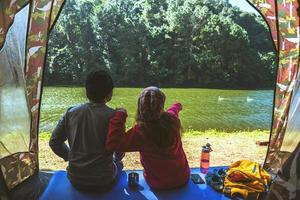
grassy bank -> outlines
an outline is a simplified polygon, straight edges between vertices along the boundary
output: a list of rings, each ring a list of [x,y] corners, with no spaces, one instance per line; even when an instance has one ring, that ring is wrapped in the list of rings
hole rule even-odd
[[[269,131],[265,130],[261,130],[245,131],[237,131],[231,132],[221,131],[210,129],[211,130],[201,131],[187,130],[181,134],[183,138],[188,137],[195,138],[200,137],[198,138],[205,137],[218,137],[223,138],[237,136],[242,136],[246,138],[259,137],[264,136],[269,134]],[[50,139],[51,133],[49,132],[43,132],[39,134],[39,139],[44,141],[48,141]]]
[[[267,141],[269,137],[269,131],[262,131],[258,130],[246,132],[224,132],[213,130],[209,130],[207,131],[190,131],[183,133],[182,142],[190,167],[199,167],[199,163],[201,148],[201,146],[207,143],[211,144],[213,151],[211,154],[211,166],[217,166],[228,165],[233,162],[238,160],[245,159],[252,160],[261,163],[264,161],[267,149],[265,146],[257,146],[255,141]],[[39,148],[40,146],[40,169],[49,169],[51,170],[66,169],[67,163],[53,153],[48,144],[50,136],[49,132],[40,133]],[[126,153],[124,160],[125,169],[142,169],[139,159],[139,155],[136,151],[132,153]]]

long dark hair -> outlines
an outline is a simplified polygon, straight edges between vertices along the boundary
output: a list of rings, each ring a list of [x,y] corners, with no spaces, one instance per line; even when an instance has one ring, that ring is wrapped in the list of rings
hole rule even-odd
[[[180,131],[181,126],[179,120],[174,116],[164,111],[165,95],[159,88],[155,87],[149,87],[144,89],[142,93],[140,94],[138,102],[138,106],[136,118],[136,123],[140,125],[143,133],[159,147],[162,148],[166,148],[170,146],[176,142],[176,136]]]

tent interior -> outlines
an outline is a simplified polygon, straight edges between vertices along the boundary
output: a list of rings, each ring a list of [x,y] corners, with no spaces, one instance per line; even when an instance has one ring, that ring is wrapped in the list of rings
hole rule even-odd
[[[141,169],[139,172],[141,187],[134,191],[127,187],[127,174],[131,171],[122,171],[120,180],[110,193],[93,195],[77,192],[68,182],[65,171],[45,172],[39,170],[39,148],[38,144],[41,98],[43,90],[44,70],[47,57],[48,42],[49,36],[63,8],[65,0],[1,0],[0,5],[0,170],[0,199],[20,199],[22,195],[25,200],[27,194],[30,198],[51,199],[104,199],[108,198],[115,199],[192,199],[196,196],[208,199],[228,199],[205,185],[196,186],[190,181],[185,188],[172,191],[152,191],[143,178]],[[276,49],[278,62],[276,84],[274,90],[274,99],[272,124],[266,157],[263,165],[266,170],[273,174],[284,170],[288,163],[299,166],[300,153],[300,107],[300,84],[299,63],[300,53],[299,47],[300,35],[299,24],[300,2],[296,0],[287,1],[267,0],[263,1],[249,0],[249,4],[256,8],[267,23]],[[297,167],[287,171],[294,174]],[[199,173],[199,169],[192,169],[194,173]],[[292,195],[299,195],[299,189],[295,192]],[[299,183],[296,175],[294,182]],[[294,188],[299,188],[298,184]],[[272,184],[276,185],[276,181]]]

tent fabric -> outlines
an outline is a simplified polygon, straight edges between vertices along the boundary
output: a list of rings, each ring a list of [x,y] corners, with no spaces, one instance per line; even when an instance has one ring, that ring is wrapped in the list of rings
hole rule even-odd
[[[53,2],[53,7],[51,15],[51,19],[49,29],[51,31],[55,24],[55,23],[59,16],[60,12],[61,11],[63,6],[65,2],[65,0],[57,0]]]
[[[276,0],[267,0],[263,1],[259,0],[247,0],[250,4],[251,5],[255,7],[260,13],[268,24],[269,28],[271,32],[272,38],[274,42],[274,44],[277,50],[278,50],[278,32],[277,21],[276,8],[277,10],[276,4]]]
[[[294,199],[299,199],[300,197],[300,143],[299,143],[293,152],[283,165],[274,180],[272,185],[267,199],[270,200]]]
[[[281,147],[281,151],[288,152],[292,152],[295,146],[299,143],[300,139],[300,114],[299,116],[300,110],[300,73],[298,73],[298,77],[296,81],[295,87],[289,111],[288,121],[285,136]]]
[[[42,88],[42,78],[44,65],[45,63],[46,49],[48,41],[48,30],[50,26],[51,14],[53,4],[54,0],[32,0],[31,5],[31,15],[29,23],[30,28],[28,32],[27,49],[27,55],[25,75],[27,93],[27,97],[29,108],[31,112],[31,136],[30,134],[31,142],[29,148],[29,150],[35,154],[35,160],[38,165],[38,125],[40,104],[40,100]]]
[[[18,185],[18,184],[22,182],[33,175],[37,170],[37,162],[35,154],[29,152],[25,152],[23,153],[19,153],[13,154],[0,160],[1,170],[2,171],[5,182],[8,189],[11,189]]]
[[[14,188],[7,193],[9,193],[8,195],[10,200],[38,200],[39,198],[43,193],[45,189],[46,189],[53,174],[54,173],[50,172],[38,171],[40,172],[36,173],[32,176]],[[2,200],[1,197],[0,198]]]
[[[25,60],[25,45],[27,28],[26,23],[28,19],[29,9],[28,5],[21,9],[15,17],[14,22],[11,26],[7,34],[6,41],[3,47],[0,51],[0,94],[0,125],[0,158],[14,153],[27,151],[30,140],[29,136],[30,132],[30,121],[25,92],[24,68]],[[17,107],[20,109],[13,109]]]
[[[1,0],[0,3],[0,51],[2,47],[3,47],[6,36],[7,33],[9,28],[13,22],[15,14],[30,1],[28,0],[18,0],[14,1],[8,0]]]
[[[266,158],[265,167],[276,172],[281,165],[277,163],[283,163],[283,160],[278,162],[278,158],[282,158],[280,149],[284,138],[288,119],[289,107],[291,102],[292,94],[295,88],[296,77],[297,77],[299,66],[299,42],[300,38],[299,33],[299,1],[297,0],[284,1],[268,0],[260,1],[262,0],[250,0],[249,2],[253,4],[261,13],[267,21],[270,28],[274,43],[277,49],[279,59],[278,64],[274,106],[273,117],[269,148]]]
[[[133,171],[123,171],[120,174],[118,182],[114,186],[110,191],[103,193],[97,194],[81,192],[75,189],[71,184],[67,177],[66,171],[59,171],[55,172],[50,181],[50,182],[42,195],[39,199],[42,200],[70,200],[77,199],[84,200],[119,199],[128,199],[151,200],[164,200],[201,199],[230,199],[222,193],[216,191],[206,184],[194,184],[190,179],[187,185],[181,188],[166,191],[152,190],[145,181],[143,175],[143,170],[134,171],[139,174],[139,187],[133,189],[128,187],[127,179],[128,173]],[[190,173],[195,173],[199,174],[205,181],[204,174],[200,174],[199,168],[193,168]],[[214,169],[221,169],[217,167],[211,167],[210,169],[211,173]]]
[[[41,92],[42,88],[42,77],[45,59],[46,50],[48,37],[48,30],[50,22],[51,10],[52,10],[53,0],[33,0],[31,8],[31,15],[29,23],[30,28],[28,32],[28,38],[26,50],[27,53],[25,74],[27,94],[28,105],[31,112],[31,135],[30,152],[38,153],[37,141],[39,112]]]
[[[28,27],[26,49],[25,72],[24,77],[26,85],[25,84],[26,98],[31,120],[30,129],[30,143],[27,150],[28,151],[15,153],[0,159],[0,163],[1,171],[6,182],[7,187],[11,189],[35,173],[38,169],[38,141],[37,137],[38,133],[38,126],[40,102],[43,70],[45,60],[48,37],[51,19],[51,16],[57,17],[59,9],[56,9],[56,13],[52,14],[53,5],[59,6],[61,4],[53,3],[57,0],[31,0],[30,5]],[[6,41],[7,33],[13,21],[16,14],[27,1],[23,0],[9,1],[11,0],[1,1],[0,8],[0,41],[2,46]]]
[[[0,160],[0,165],[3,176],[9,188],[19,183],[19,177],[28,178],[34,172],[36,163],[35,161],[29,153],[18,153],[28,151],[28,148],[30,140],[30,119],[25,90],[26,85],[24,77],[25,53],[25,45],[27,29],[27,22],[29,14],[29,5],[27,5],[22,7],[16,6],[18,13],[14,16],[14,20],[10,23],[8,23],[9,27],[6,32],[6,39],[2,49],[0,51],[0,102],[0,125],[0,140],[1,144],[0,151],[0,158],[5,157]],[[19,167],[17,174],[14,169],[12,171],[12,166],[17,169]],[[8,10],[7,13],[11,13]]]
[[[276,160],[281,152],[281,148],[287,125],[290,105],[292,97],[292,93],[294,92],[299,69],[299,52],[300,54],[299,45],[300,40],[299,31],[299,17],[300,13],[299,8],[299,0],[290,0],[289,2],[283,1],[277,1],[278,15],[278,32],[279,30],[278,47],[279,51],[278,54],[279,58],[275,96],[275,100],[272,129],[271,133],[269,149],[267,155],[265,167],[270,169],[276,172],[280,166],[276,166]]]

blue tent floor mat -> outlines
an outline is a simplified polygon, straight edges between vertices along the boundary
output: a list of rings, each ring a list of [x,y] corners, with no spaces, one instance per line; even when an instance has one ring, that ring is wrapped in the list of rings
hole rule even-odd
[[[127,180],[127,174],[133,171],[124,171],[120,174],[118,182],[108,191],[104,193],[92,193],[82,192],[75,189],[71,184],[68,179],[65,171],[55,171],[47,187],[44,192],[40,198],[40,200],[104,200],[102,199],[111,200],[170,200],[186,200],[201,199],[210,200],[225,199],[229,199],[222,194],[214,190],[209,186],[205,184],[194,184],[190,179],[188,184],[183,187],[176,189],[163,191],[152,190],[147,184],[144,179],[142,170],[133,170],[139,174],[139,184],[140,186],[136,189],[132,189],[128,187]],[[199,167],[191,169],[191,173],[195,173],[199,174],[205,181],[205,175],[200,173]],[[221,168],[219,167],[211,167],[210,171]]]

